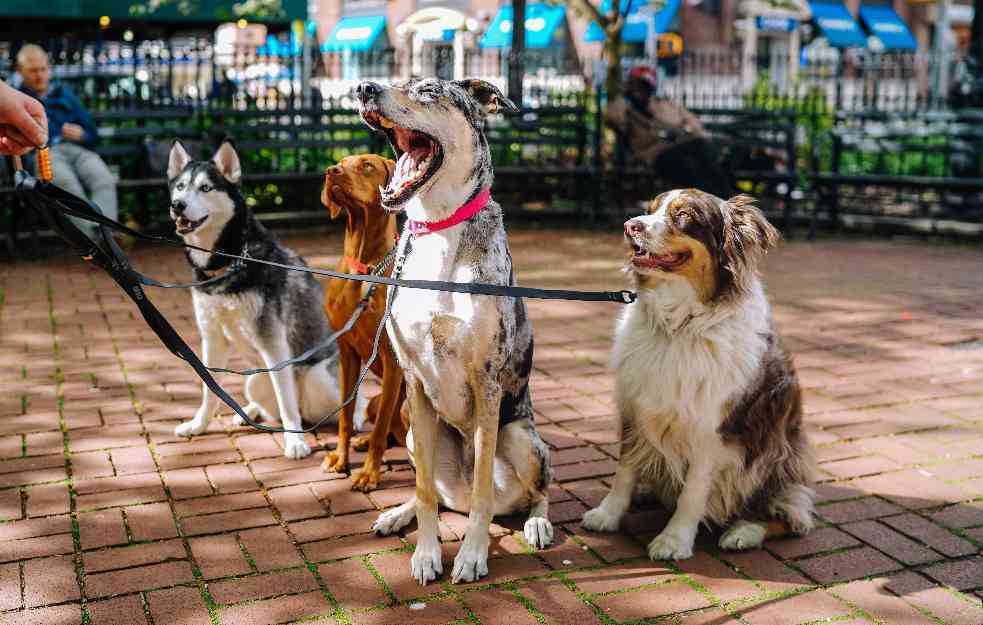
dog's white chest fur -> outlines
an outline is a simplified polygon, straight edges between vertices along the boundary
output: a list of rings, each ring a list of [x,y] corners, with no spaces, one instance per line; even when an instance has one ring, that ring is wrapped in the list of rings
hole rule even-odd
[[[257,321],[262,309],[262,302],[259,295],[250,291],[235,295],[210,295],[193,290],[194,308],[199,328],[212,327],[219,327],[227,338],[246,356],[251,360],[256,360],[255,346],[258,342],[258,332]]]
[[[401,289],[394,300],[390,323],[390,333],[402,366],[411,368],[426,390],[439,414],[455,426],[458,417],[467,414],[467,366],[462,366],[481,356],[493,333],[492,322],[497,319],[489,299],[466,294],[416,289]],[[414,238],[401,274],[402,279],[436,280],[465,283],[475,281],[470,266],[452,262],[460,235],[454,230]],[[461,389],[459,394],[448,393],[445,389]]]
[[[738,399],[757,373],[766,347],[765,333],[768,321],[768,304],[759,285],[748,302],[723,317],[698,305],[676,305],[673,289],[688,288],[684,285],[667,285],[643,294],[638,302],[628,307],[618,325],[612,353],[613,365],[616,371],[616,396],[621,413],[631,419],[637,436],[645,438],[633,447],[641,453],[645,447],[655,452],[651,461],[661,464],[660,474],[670,476],[677,485],[662,484],[663,494],[671,498],[684,479],[692,454],[713,454],[718,473],[740,468],[742,462],[739,450],[729,447],[718,433],[730,402]]]

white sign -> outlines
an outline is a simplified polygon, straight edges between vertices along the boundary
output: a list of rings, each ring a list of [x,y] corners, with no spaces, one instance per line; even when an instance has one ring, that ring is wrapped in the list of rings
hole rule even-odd
[[[370,37],[372,30],[370,27],[352,27],[339,30],[335,35],[336,40],[341,41],[345,41],[364,40]]]
[[[545,28],[546,22],[544,18],[538,17],[536,18],[530,18],[526,20],[526,31],[539,32]],[[505,33],[511,32],[512,28],[512,20],[502,20],[499,27],[500,32]]]

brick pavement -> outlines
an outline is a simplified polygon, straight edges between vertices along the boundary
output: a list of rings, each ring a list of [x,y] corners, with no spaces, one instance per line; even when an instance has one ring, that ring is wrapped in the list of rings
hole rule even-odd
[[[553,447],[558,480],[552,490],[552,517],[558,528],[557,545],[537,555],[521,541],[521,519],[501,519],[495,527],[489,577],[477,585],[453,586],[443,581],[421,588],[408,577],[414,525],[404,537],[376,538],[367,533],[378,510],[401,502],[412,489],[413,475],[403,450],[389,450],[381,489],[368,495],[349,491],[349,480],[320,472],[321,445],[335,442],[330,427],[310,438],[319,448],[308,460],[289,461],[280,456],[281,438],[215,421],[209,434],[189,442],[172,437],[175,423],[192,415],[199,399],[198,385],[187,367],[164,351],[111,282],[69,258],[0,267],[0,389],[0,624],[265,624],[298,620],[347,624],[439,623],[580,625],[642,622],[794,625],[816,622],[981,625],[983,616],[983,346],[965,343],[983,336],[979,294],[983,291],[983,251],[914,243],[826,241],[785,244],[768,262],[766,278],[780,324],[795,355],[805,389],[809,431],[822,459],[818,530],[808,538],[770,542],[763,550],[739,554],[719,553],[707,531],[694,558],[680,563],[648,562],[642,549],[667,518],[659,508],[636,508],[618,535],[594,535],[578,528],[578,519],[606,491],[616,456],[610,376],[605,366],[616,305],[530,302],[537,343],[533,389],[540,430]],[[620,288],[621,239],[614,233],[515,231],[512,238],[519,277],[527,285]],[[135,254],[136,264],[162,280],[187,277],[179,253],[143,248]],[[154,291],[153,296],[188,341],[196,341],[188,293]],[[341,244],[337,236],[287,237],[315,263],[332,263]],[[442,527],[448,569],[463,527],[461,515],[444,513]],[[241,391],[241,380],[225,376],[226,388]]]

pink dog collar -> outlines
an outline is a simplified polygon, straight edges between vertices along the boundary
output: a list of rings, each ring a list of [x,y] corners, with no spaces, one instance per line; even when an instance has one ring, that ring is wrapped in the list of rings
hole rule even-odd
[[[488,205],[490,198],[490,188],[485,188],[475,197],[457,209],[451,216],[444,220],[432,222],[408,220],[406,226],[414,236],[420,236],[440,231],[456,225],[472,217]]]

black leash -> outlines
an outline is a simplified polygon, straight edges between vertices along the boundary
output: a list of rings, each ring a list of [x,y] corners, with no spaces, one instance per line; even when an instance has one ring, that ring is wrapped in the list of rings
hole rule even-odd
[[[240,261],[264,264],[288,270],[305,272],[323,276],[407,288],[495,296],[584,301],[606,301],[629,304],[635,301],[637,295],[630,290],[612,291],[585,291],[508,286],[480,283],[464,283],[424,280],[402,280],[381,276],[343,273],[332,270],[284,264],[272,261],[203,248],[164,237],[144,234],[97,213],[90,213],[65,206],[63,213],[95,223],[139,239],[203,252]]]
[[[183,289],[201,287],[215,284],[229,278],[231,274],[245,266],[244,260],[240,259],[236,259],[223,273],[204,280],[186,283],[172,283],[162,282],[138,273],[142,284],[159,288],[176,289]]]
[[[377,284],[371,284],[365,295],[361,299],[352,314],[343,326],[321,342],[298,356],[282,361],[269,368],[255,368],[243,370],[238,370],[216,367],[207,367],[212,372],[233,374],[243,376],[247,376],[278,371],[292,365],[304,363],[321,350],[336,342],[338,338],[350,331],[365,310],[371,303],[371,299]],[[385,271],[395,252],[395,247],[373,270],[373,275],[380,274]],[[370,364],[375,361],[374,355]],[[360,383],[355,387],[357,392]]]
[[[18,193],[24,201],[42,215],[50,225],[76,252],[82,259],[105,270],[136,305],[148,325],[172,354],[188,362],[207,387],[247,423],[259,429],[268,429],[252,421],[241,407],[215,380],[208,369],[152,303],[142,289],[140,276],[131,268],[125,255],[112,238],[106,225],[100,224],[97,243],[62,214],[69,213],[69,207],[74,207],[70,214],[89,216],[98,212],[86,202],[47,182],[40,181],[19,169],[15,174],[15,185]]]

